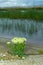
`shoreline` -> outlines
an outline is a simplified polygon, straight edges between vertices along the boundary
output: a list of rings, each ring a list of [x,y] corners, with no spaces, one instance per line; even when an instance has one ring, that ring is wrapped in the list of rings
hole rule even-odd
[[[28,57],[23,60],[17,60],[19,59],[14,60],[16,59],[12,60],[13,59],[9,60],[2,60],[0,61],[0,65],[43,65],[43,55],[36,55],[32,56],[34,55],[29,55]]]

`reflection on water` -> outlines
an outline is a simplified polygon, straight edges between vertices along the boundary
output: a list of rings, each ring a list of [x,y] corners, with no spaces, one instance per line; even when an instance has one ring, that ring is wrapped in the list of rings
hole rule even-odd
[[[0,36],[4,36],[15,37],[13,36],[20,37],[25,37],[29,39],[42,40],[43,40],[43,23],[41,22],[37,22],[32,20],[28,20],[24,19],[26,20],[16,19],[6,19],[2,18],[1,20],[0,18]]]

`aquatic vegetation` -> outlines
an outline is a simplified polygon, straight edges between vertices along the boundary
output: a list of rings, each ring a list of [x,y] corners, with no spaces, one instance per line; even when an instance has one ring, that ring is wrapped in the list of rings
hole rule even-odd
[[[17,56],[22,57],[24,55],[24,51],[26,43],[26,38],[16,38],[18,37],[14,38],[10,41],[12,42],[7,42],[8,47],[13,55],[19,55]]]

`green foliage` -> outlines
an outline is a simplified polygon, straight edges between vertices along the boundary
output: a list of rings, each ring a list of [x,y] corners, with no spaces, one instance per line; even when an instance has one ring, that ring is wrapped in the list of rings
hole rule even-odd
[[[39,54],[43,54],[43,50],[39,50],[39,52],[38,50]]]
[[[24,51],[26,40],[25,38],[14,38],[10,41],[12,42],[7,42],[8,47],[13,55],[19,55],[17,56],[22,57],[24,55]]]
[[[5,11],[7,10],[4,11],[6,12],[0,11],[0,18],[6,18],[19,19],[28,19],[39,20],[43,20],[43,9],[19,9],[15,10],[9,10]],[[25,12],[22,12],[23,11]]]

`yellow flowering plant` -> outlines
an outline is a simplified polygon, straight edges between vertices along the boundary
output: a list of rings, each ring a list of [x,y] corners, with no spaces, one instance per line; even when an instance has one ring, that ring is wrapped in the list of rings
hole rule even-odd
[[[8,47],[9,47],[11,52],[12,52],[13,55],[19,55],[17,56],[22,57],[24,55],[24,51],[26,43],[26,38],[21,38],[15,37],[17,38],[14,38],[10,41],[12,42],[7,42]]]

